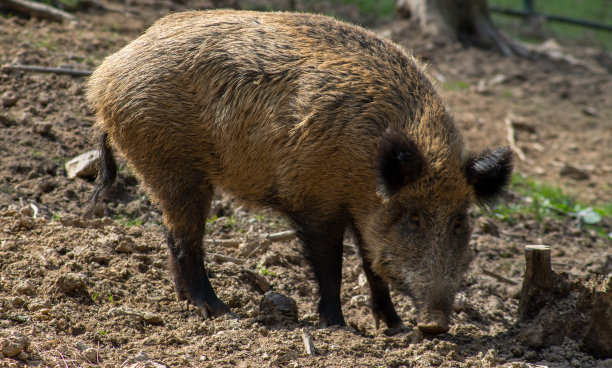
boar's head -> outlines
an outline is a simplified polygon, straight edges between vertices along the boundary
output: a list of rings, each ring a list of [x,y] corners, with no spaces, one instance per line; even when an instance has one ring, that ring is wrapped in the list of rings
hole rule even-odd
[[[418,144],[398,128],[389,128],[382,136],[378,154],[377,171],[381,201],[379,209],[372,214],[364,235],[372,268],[378,275],[410,296],[417,311],[419,330],[433,334],[447,332],[454,298],[473,257],[469,244],[471,230],[468,214],[469,207],[475,202],[482,205],[492,204],[508,184],[512,170],[512,152],[507,148],[500,148],[467,157],[464,153],[432,152],[423,153]],[[444,146],[433,151],[445,151]]]

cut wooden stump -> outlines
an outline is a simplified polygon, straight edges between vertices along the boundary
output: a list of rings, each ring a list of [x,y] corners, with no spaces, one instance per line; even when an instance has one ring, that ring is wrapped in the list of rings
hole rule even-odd
[[[519,305],[519,320],[523,321],[536,314],[546,299],[553,285],[553,272],[551,266],[550,251],[550,247],[545,245],[526,245],[525,250],[526,267],[525,276],[523,282]]]
[[[566,338],[571,338],[581,343],[585,351],[600,359],[612,359],[612,277],[608,275],[592,275],[585,279],[570,280],[567,274],[554,272],[551,267],[550,247],[542,245],[529,245],[525,247],[526,267],[518,309],[520,330],[517,339],[531,348],[539,348],[562,344]]]

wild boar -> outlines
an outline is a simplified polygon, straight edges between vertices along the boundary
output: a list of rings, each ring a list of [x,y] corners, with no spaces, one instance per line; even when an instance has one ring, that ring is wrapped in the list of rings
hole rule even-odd
[[[163,212],[177,296],[196,304],[206,317],[234,313],[214,294],[203,261],[203,235],[213,193],[218,186],[247,204],[270,207],[288,216],[304,246],[304,254],[312,265],[320,292],[320,326],[345,325],[340,298],[344,231],[352,232],[357,242],[371,291],[373,316],[390,327],[404,326],[390,299],[389,284],[393,284],[411,297],[418,315],[418,329],[433,334],[447,331],[454,298],[471,260],[468,210],[473,203],[492,203],[504,191],[512,171],[512,153],[505,147],[474,154],[467,152],[460,133],[422,65],[403,48],[367,30],[324,16],[293,13],[266,13],[227,10],[181,12],[160,19],[141,36],[105,60],[87,81],[87,98],[97,115],[96,129],[101,153],[98,183],[91,196],[91,203],[99,202],[116,177],[112,146],[126,158]]]

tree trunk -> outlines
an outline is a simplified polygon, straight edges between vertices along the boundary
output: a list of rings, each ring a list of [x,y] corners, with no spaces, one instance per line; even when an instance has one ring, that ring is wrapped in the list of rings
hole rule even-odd
[[[528,50],[513,42],[504,35],[494,26],[489,13],[486,0],[397,0],[396,6],[399,14],[405,17],[410,17],[418,21],[423,31],[434,36],[470,44],[485,48],[495,48],[503,54],[510,56],[516,55],[523,56],[528,56]]]

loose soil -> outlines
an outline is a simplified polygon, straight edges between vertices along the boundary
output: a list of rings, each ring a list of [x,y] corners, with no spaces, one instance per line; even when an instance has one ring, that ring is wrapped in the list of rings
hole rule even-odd
[[[120,367],[230,367],[273,366],[350,367],[354,366],[419,367],[612,367],[611,357],[594,351],[590,341],[566,328],[552,328],[576,320],[570,313],[588,315],[583,293],[587,288],[605,303],[611,298],[612,246],[610,239],[567,218],[538,221],[526,214],[513,223],[500,222],[473,210],[475,229],[472,241],[477,256],[457,300],[449,333],[431,339],[416,332],[415,312],[407,298],[394,290],[392,296],[409,330],[393,335],[382,327],[377,329],[369,311],[368,287],[355,248],[347,238],[343,278],[342,301],[348,328],[317,329],[317,289],[296,239],[265,244],[261,235],[289,229],[287,222],[267,210],[248,209],[219,192],[206,230],[208,239],[240,238],[240,246],[207,244],[210,278],[220,297],[241,317],[204,320],[195,308],[177,300],[166,264],[165,236],[159,212],[151,205],[128,166],[121,164],[118,182],[107,202],[106,217],[82,222],[83,203],[93,185],[91,179],[67,179],[64,162],[93,148],[91,140],[93,116],[83,100],[83,77],[0,71],[0,345],[0,367]],[[494,53],[428,39],[406,21],[398,21],[378,31],[411,49],[427,62],[471,150],[508,144],[507,117],[514,121],[514,137],[526,160],[517,160],[517,172],[560,186],[586,203],[612,202],[612,57],[598,50],[564,46],[562,50],[580,60],[577,64],[543,58],[533,60],[505,58]],[[77,12],[79,23],[61,24],[3,14],[0,18],[0,62],[90,69],[138,35],[156,19],[172,11],[208,6],[207,1],[174,3],[166,0],[135,0],[128,3],[107,3],[121,13],[96,10]],[[528,244],[550,244],[554,270],[575,286],[532,322],[517,322],[518,296],[525,266],[523,247]],[[266,287],[297,301],[297,318],[259,309]],[[311,334],[316,355],[307,354],[303,341],[304,332]],[[606,234],[612,231],[610,219],[602,220]],[[523,201],[516,193],[508,194],[507,201]],[[506,277],[506,282],[488,275],[487,271]]]

